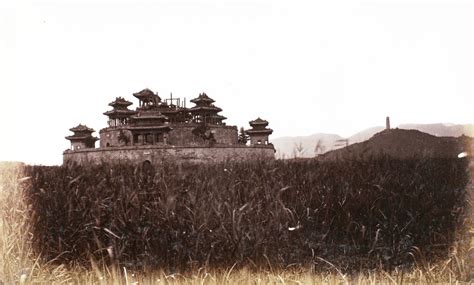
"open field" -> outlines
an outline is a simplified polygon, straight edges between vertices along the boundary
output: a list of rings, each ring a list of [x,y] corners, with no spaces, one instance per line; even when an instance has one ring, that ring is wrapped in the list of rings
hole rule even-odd
[[[469,179],[465,171],[466,163],[452,160],[426,161],[380,161],[367,164],[322,164],[312,161],[277,162],[270,164],[228,164],[201,167],[195,170],[185,167],[168,166],[157,170],[134,169],[129,167],[84,169],[66,169],[54,167],[18,167],[14,165],[2,165],[0,181],[0,279],[4,282],[126,284],[166,283],[171,284],[219,284],[226,283],[257,284],[274,283],[335,284],[350,282],[354,284],[456,282],[467,279],[468,269],[466,254],[469,243],[464,234],[471,222],[468,210],[472,200],[465,189]],[[150,222],[148,231],[143,231],[143,222]]]

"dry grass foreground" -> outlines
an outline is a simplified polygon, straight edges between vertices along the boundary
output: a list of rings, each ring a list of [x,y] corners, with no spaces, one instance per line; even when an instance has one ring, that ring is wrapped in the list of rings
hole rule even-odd
[[[360,272],[354,275],[345,275],[336,268],[331,272],[323,273],[315,273],[314,267],[299,268],[273,269],[270,264],[266,269],[258,270],[242,269],[236,270],[232,267],[225,270],[215,271],[211,269],[201,268],[193,272],[181,273],[142,270],[133,272],[124,267],[100,265],[91,261],[92,270],[77,266],[70,268],[50,263],[43,263],[40,256],[35,256],[31,246],[32,237],[28,220],[28,206],[22,198],[25,190],[20,186],[29,178],[23,177],[21,164],[0,164],[0,284],[109,284],[223,284],[227,283],[246,284],[396,284],[423,284],[427,283],[450,284],[460,284],[467,278],[469,266],[465,251],[453,248],[453,253],[447,260],[433,264],[427,262],[418,266],[407,272],[400,272],[396,270],[390,273],[380,270]],[[472,195],[468,204],[472,206]],[[474,171],[471,166],[471,176]]]

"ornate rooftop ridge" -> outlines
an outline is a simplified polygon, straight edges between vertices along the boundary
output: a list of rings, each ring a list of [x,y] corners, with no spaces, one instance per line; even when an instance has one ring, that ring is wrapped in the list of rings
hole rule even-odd
[[[79,124],[78,126],[68,129],[73,132],[90,132],[90,133],[94,132],[94,129],[90,128],[85,125]]]

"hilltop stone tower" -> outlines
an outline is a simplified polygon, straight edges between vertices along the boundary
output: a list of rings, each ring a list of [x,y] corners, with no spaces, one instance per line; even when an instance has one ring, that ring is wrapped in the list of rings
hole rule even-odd
[[[386,118],[386,130],[390,130],[391,126],[390,128],[390,118],[388,115]]]

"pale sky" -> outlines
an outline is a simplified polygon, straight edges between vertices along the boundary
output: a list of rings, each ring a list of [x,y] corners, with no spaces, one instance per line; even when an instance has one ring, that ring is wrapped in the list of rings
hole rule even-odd
[[[120,95],[137,104],[133,93],[149,87],[165,99],[171,91],[175,97],[186,97],[188,101],[204,91],[224,110],[221,114],[229,118],[226,124],[248,127],[248,121],[259,116],[269,121],[274,133],[272,137],[304,135],[321,132],[332,133],[348,136],[369,127],[384,124],[387,114],[391,117],[393,126],[404,123],[474,123],[473,60],[474,5],[472,1],[236,1],[229,0],[201,1],[104,1],[28,1],[9,0],[0,2],[0,92],[2,109],[0,113],[0,160],[13,160],[39,164],[61,164],[63,151],[70,145],[64,137],[70,134],[68,129],[82,122],[97,131],[106,126],[106,118],[102,113],[110,109],[108,103]]]

